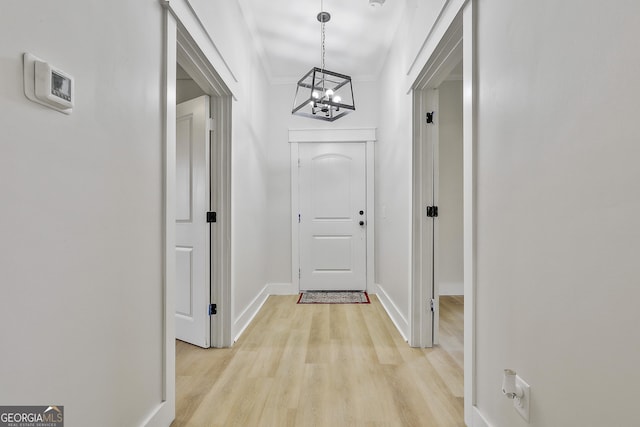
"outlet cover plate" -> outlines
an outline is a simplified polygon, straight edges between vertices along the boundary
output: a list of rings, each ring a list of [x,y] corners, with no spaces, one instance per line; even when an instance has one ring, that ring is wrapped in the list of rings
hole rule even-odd
[[[530,413],[530,386],[526,382],[516,375],[516,386],[521,388],[523,392],[523,397],[520,399],[514,399],[513,403],[516,410],[524,420],[528,423],[530,422],[529,411]]]

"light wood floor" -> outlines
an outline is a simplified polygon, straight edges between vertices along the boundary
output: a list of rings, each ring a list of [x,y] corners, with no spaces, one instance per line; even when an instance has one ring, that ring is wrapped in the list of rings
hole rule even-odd
[[[400,336],[376,297],[372,296],[372,304],[348,305],[296,305],[297,296],[271,296],[252,323],[232,349],[202,349],[177,341],[176,351],[177,393],[177,415],[172,427],[191,426],[285,427],[290,426],[411,426],[463,426],[462,317],[462,297],[441,297],[441,345],[432,349],[412,349]]]

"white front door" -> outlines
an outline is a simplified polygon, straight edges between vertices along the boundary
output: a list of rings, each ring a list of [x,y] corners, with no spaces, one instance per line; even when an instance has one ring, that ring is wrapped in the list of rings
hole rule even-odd
[[[302,143],[299,148],[299,189],[300,211],[299,215],[300,239],[300,290],[366,290],[366,229],[367,225],[366,198],[366,151],[364,143]]]
[[[206,214],[209,209],[210,192],[209,167],[210,145],[210,99],[207,95],[177,105],[176,148],[176,311],[175,315],[176,327],[176,338],[204,348],[210,347],[210,320],[208,311],[210,302],[210,225],[207,221]]]

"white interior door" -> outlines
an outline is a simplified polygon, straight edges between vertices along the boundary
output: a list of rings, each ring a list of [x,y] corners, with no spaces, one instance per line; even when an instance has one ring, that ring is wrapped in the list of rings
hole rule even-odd
[[[182,103],[177,106],[176,147],[176,291],[176,338],[204,348],[210,347],[210,321],[209,317],[210,291],[210,225],[207,221],[206,213],[209,209],[210,190],[209,171],[210,141],[210,98],[206,95]]]
[[[421,347],[432,347],[435,342],[435,332],[437,331],[439,315],[439,298],[437,290],[438,282],[438,242],[439,230],[438,213],[433,208],[437,209],[438,166],[439,124],[440,115],[439,106],[439,94],[437,89],[426,89],[423,94],[423,106],[427,112],[433,113],[431,123],[423,123],[422,161],[423,163],[422,199],[424,203],[421,216],[423,222],[421,239],[423,258],[423,266],[421,279],[423,283],[423,297],[430,301],[429,306],[422,316],[421,341]]]
[[[300,290],[366,290],[366,229],[367,225],[366,198],[366,151],[364,143],[302,143],[299,149],[299,190],[300,210],[299,214],[300,240]]]

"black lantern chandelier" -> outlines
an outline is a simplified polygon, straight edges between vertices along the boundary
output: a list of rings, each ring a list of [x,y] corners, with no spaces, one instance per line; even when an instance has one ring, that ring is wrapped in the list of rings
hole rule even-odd
[[[325,69],[325,23],[330,20],[331,15],[323,10],[323,5],[321,1],[321,12],[317,15],[317,19],[321,24],[321,68],[314,67],[298,81],[293,105],[292,114],[332,122],[355,110],[351,77],[346,75],[331,71]]]

